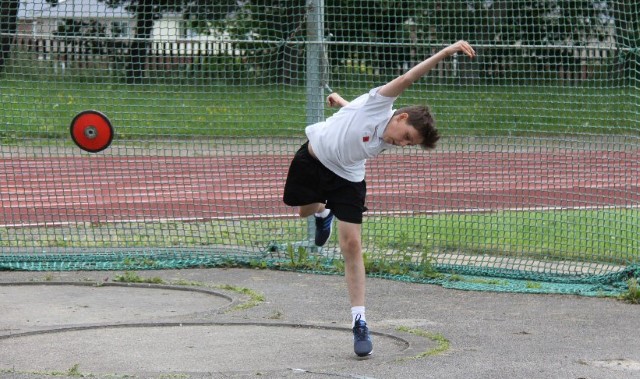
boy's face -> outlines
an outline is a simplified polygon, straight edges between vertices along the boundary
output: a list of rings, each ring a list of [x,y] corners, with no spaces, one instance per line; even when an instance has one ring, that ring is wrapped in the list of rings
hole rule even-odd
[[[408,116],[406,113],[402,113],[393,117],[389,122],[383,134],[382,139],[387,143],[402,147],[407,146],[412,146],[420,144],[422,142],[422,138],[417,129],[407,122]]]

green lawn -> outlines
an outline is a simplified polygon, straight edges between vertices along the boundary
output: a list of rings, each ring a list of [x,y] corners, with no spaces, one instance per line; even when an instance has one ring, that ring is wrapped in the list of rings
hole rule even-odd
[[[6,141],[35,137],[42,138],[67,138],[69,123],[78,112],[89,108],[105,112],[117,129],[119,139],[181,138],[234,136],[239,137],[266,136],[300,136],[305,123],[306,96],[304,87],[284,85],[237,85],[221,82],[202,84],[194,80],[177,80],[173,83],[134,85],[121,84],[116,81],[65,79],[50,76],[46,82],[28,77],[6,76],[0,79],[0,118],[4,126],[0,132],[0,138]],[[564,133],[615,134],[638,135],[637,120],[637,94],[621,88],[589,88],[558,86],[531,86],[443,85],[417,83],[396,102],[397,107],[419,103],[428,103],[433,109],[443,134],[455,135],[534,135]],[[333,88],[350,100],[378,83],[364,84],[360,82],[349,88]],[[334,110],[326,110],[327,116]]]
[[[440,253],[455,252],[465,254],[527,258],[542,260],[571,260],[587,262],[602,262],[625,264],[638,260],[640,256],[640,240],[637,235],[640,228],[640,211],[636,209],[613,209],[609,210],[577,210],[524,212],[506,211],[472,214],[447,214],[417,217],[396,217],[369,219],[364,228],[363,239],[377,248]]]
[[[640,228],[640,209],[613,209],[609,210],[578,210],[526,212],[509,211],[474,214],[449,214],[407,217],[368,217],[363,224],[363,242],[365,253],[384,259],[396,259],[404,254],[461,254],[491,257],[529,258],[541,261],[569,261],[607,263],[623,265],[639,261],[640,243],[637,232]],[[0,228],[0,247],[41,248],[181,248],[189,250],[225,246],[266,250],[271,243],[286,244],[306,239],[306,220],[292,219],[274,219],[257,221],[165,222],[103,224],[85,224],[56,228]],[[396,251],[395,258],[387,256],[388,251]],[[330,245],[338,242],[334,234]]]

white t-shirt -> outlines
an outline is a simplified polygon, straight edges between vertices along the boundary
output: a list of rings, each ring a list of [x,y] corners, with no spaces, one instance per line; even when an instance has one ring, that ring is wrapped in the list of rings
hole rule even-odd
[[[383,141],[382,136],[394,112],[392,106],[396,98],[386,97],[378,94],[378,87],[352,101],[326,120],[306,127],[305,131],[314,152],[319,161],[334,173],[347,180],[357,182],[364,180],[366,159],[376,156],[386,149],[394,146]]]

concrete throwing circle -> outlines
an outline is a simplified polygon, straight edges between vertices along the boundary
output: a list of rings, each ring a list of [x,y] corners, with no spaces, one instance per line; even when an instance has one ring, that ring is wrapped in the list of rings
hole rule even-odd
[[[309,369],[344,364],[355,359],[352,349],[352,335],[350,329],[283,324],[236,323],[164,323],[74,328],[28,333],[0,338],[0,348],[3,352],[3,359],[0,363],[0,370],[14,370],[18,372],[63,372],[76,365],[80,372],[95,374],[130,374],[177,373],[251,372],[290,369]],[[409,347],[409,343],[398,337],[373,333],[375,352],[386,357],[398,355]]]
[[[13,331],[30,330],[34,328],[60,327],[65,325],[125,323],[156,320],[204,312],[211,312],[228,306],[233,302],[233,298],[214,292],[187,287],[186,288],[154,285],[133,285],[110,283],[98,285],[91,283],[82,284],[74,283],[24,283],[21,284],[0,285],[0,307],[2,314],[0,321],[0,330],[8,328]]]

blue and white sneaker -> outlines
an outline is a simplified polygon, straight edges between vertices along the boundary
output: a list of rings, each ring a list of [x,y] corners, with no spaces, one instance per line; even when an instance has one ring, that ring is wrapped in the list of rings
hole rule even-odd
[[[316,229],[315,234],[315,245],[320,247],[325,245],[332,233],[332,224],[334,217],[333,213],[330,212],[325,218],[315,216],[315,225]]]
[[[369,331],[365,321],[360,320],[360,314],[356,318],[355,323],[353,328],[354,342],[354,351],[356,355],[360,357],[364,357],[372,354],[373,348],[372,340],[369,334]]]

